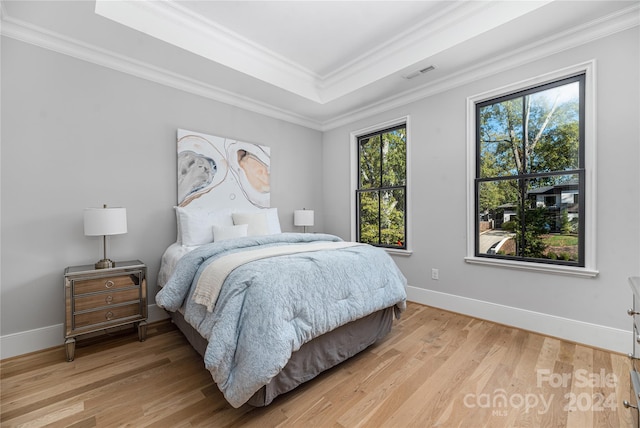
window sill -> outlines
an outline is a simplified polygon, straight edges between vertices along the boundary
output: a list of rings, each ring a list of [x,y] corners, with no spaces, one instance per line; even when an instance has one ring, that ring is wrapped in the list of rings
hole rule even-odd
[[[393,255],[405,256],[407,257],[412,255],[413,251],[411,250],[404,250],[398,249],[384,248],[384,249],[388,254]]]
[[[498,267],[529,271],[580,277],[587,278],[595,278],[599,273],[599,271],[586,268],[558,265],[554,265],[539,263],[514,261],[510,260],[501,260],[478,257],[465,257],[465,262],[472,264],[488,265]]]

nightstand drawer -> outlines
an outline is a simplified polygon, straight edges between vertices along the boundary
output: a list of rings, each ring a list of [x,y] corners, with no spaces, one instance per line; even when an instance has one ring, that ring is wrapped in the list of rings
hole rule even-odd
[[[131,304],[106,308],[94,311],[77,314],[74,315],[74,324],[75,328],[79,328],[106,323],[116,322],[119,320],[132,317],[142,318],[141,313],[140,304],[137,302]]]
[[[73,293],[76,296],[82,294],[91,293],[100,291],[120,289],[139,285],[139,276],[135,275],[124,275],[120,276],[116,276],[101,278],[86,279],[74,280]]]
[[[77,312],[84,311],[105,306],[115,305],[127,302],[136,301],[140,299],[140,288],[134,288],[132,289],[117,291],[112,291],[76,297],[74,301],[74,311]]]

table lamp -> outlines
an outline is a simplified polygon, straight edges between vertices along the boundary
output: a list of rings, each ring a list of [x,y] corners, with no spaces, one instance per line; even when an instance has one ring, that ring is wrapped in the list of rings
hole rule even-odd
[[[107,208],[106,204],[101,208],[86,208],[84,211],[84,234],[87,236],[103,236],[103,242],[104,258],[95,263],[95,268],[98,269],[110,268],[115,266],[114,262],[107,258],[107,248],[106,241],[107,235],[114,235],[127,233],[127,229],[126,208]]]
[[[302,226],[305,234],[306,232],[306,226],[314,226],[314,210],[309,210],[304,209],[302,210],[294,210],[294,226]]]

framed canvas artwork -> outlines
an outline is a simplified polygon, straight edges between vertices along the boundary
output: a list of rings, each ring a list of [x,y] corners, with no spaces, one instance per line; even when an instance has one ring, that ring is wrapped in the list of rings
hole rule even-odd
[[[210,207],[217,206],[222,209],[265,208],[270,207],[270,147],[179,129],[177,137],[177,157],[178,205],[182,207],[192,207],[197,206]]]

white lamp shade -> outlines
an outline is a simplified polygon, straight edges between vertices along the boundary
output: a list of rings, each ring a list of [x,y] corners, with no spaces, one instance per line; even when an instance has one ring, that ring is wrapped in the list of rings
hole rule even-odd
[[[294,226],[314,226],[314,210],[294,210]]]
[[[84,234],[87,236],[96,236],[122,234],[127,233],[127,227],[126,208],[108,208],[86,208],[84,211]]]

